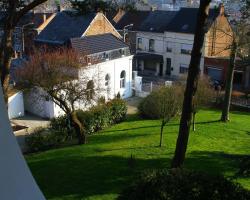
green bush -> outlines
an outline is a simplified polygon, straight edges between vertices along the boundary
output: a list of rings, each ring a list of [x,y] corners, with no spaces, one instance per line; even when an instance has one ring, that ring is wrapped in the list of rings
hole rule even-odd
[[[239,170],[238,174],[241,176],[248,177],[250,177],[250,156],[248,156],[244,157],[244,158],[240,160],[239,166]]]
[[[95,122],[94,115],[91,111],[86,111],[78,110],[77,114],[79,118],[79,119],[83,125],[87,134],[91,134],[95,132],[96,130],[96,126]]]
[[[57,146],[65,141],[65,136],[61,134],[58,134],[58,132],[54,132],[50,129],[42,128],[37,128],[33,133],[25,137],[25,141],[28,149],[28,152],[33,152],[44,151],[52,148]]]
[[[118,198],[118,200],[183,200],[235,200],[233,199],[242,200],[246,200],[250,199],[250,192],[243,188],[238,184],[228,180],[220,175],[209,175],[203,172],[199,172],[177,169],[173,170],[157,170],[145,173],[131,186],[124,190]]]
[[[118,123],[122,121],[126,118],[127,109],[126,102],[124,100],[116,98],[117,99],[114,99],[107,103],[106,105],[110,110],[111,108],[111,123],[113,124]]]
[[[51,129],[55,132],[62,133],[60,134],[67,135],[68,133],[68,128],[67,130],[68,125],[68,121],[66,115],[62,115],[64,116],[60,116],[56,118],[51,119],[50,122],[50,129]]]
[[[79,119],[84,126],[87,134],[91,134],[99,130],[101,130],[108,127],[112,125],[120,122],[124,120],[126,116],[127,110],[126,104],[124,100],[120,99],[113,99],[105,104],[101,104],[96,106],[92,108],[88,111],[84,111],[80,110],[77,113]]]
[[[144,98],[143,98],[139,104],[138,109],[140,116],[147,119],[159,119],[160,117],[159,112],[160,114],[160,106],[157,105],[160,105],[160,99],[157,92],[152,92],[151,94]]]

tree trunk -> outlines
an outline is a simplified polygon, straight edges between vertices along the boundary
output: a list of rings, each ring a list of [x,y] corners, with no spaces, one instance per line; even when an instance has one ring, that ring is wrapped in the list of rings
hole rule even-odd
[[[159,144],[160,148],[162,145],[163,133],[164,125],[164,121],[162,120],[161,126],[160,139],[160,146]]]
[[[195,34],[194,41],[189,68],[184,98],[182,110],[182,114],[180,122],[179,133],[176,145],[175,154],[171,166],[174,168],[181,167],[184,161],[188,142],[189,135],[192,116],[193,106],[193,100],[195,93],[197,89],[198,82],[200,70],[200,63],[201,59],[204,40],[205,32],[205,28],[209,12],[209,5],[212,0],[201,0],[197,18]]]
[[[195,123],[196,112],[193,112],[193,119],[192,117],[193,121],[193,131],[195,131],[196,130]]]
[[[84,128],[82,124],[79,119],[78,120],[77,114],[74,110],[71,114],[71,119],[73,123],[74,128],[76,132],[78,139],[78,144],[85,144],[87,143],[87,139],[86,137]]]
[[[8,100],[8,93],[10,77],[10,72],[11,60],[13,55],[12,42],[12,37],[13,29],[9,28],[11,29],[4,30],[4,34],[1,43],[2,41],[1,48],[1,55],[0,60],[1,64],[0,69],[1,67],[1,83],[3,88],[4,98],[6,104],[7,106]]]
[[[234,70],[235,66],[236,53],[237,49],[237,45],[235,41],[233,41],[231,52],[230,61],[229,67],[227,73],[226,85],[225,92],[224,100],[222,110],[221,121],[225,122],[229,121],[229,114],[231,101],[231,97],[233,85]]]

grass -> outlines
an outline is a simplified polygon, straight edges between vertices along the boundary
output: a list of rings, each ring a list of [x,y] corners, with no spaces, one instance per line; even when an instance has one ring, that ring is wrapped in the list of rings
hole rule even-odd
[[[143,170],[157,168],[164,168],[169,167],[174,152],[178,130],[178,119],[171,121],[165,128],[164,133],[163,148],[158,148],[159,140],[160,122],[157,120],[142,120],[134,116],[130,116],[125,122],[121,123],[90,137],[87,145],[69,147],[26,156],[26,158],[35,178],[46,197],[51,200],[73,200],[77,199],[96,200],[110,200],[115,199],[121,190],[133,181],[137,174]],[[236,177],[239,160],[244,155],[250,154],[250,113],[235,112],[231,114],[231,122],[226,124],[216,121],[220,117],[220,113],[214,110],[212,111],[202,110],[197,115],[197,121],[196,132],[191,132],[187,154],[185,162],[185,167],[199,170],[203,170],[209,173],[221,173],[232,178],[241,184],[246,188],[250,189],[250,178]],[[135,159],[133,165],[129,164],[131,153]]]

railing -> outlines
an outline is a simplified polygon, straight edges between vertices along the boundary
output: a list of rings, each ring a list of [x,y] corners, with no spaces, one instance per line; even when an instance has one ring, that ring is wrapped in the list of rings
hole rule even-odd
[[[250,99],[248,98],[249,99],[245,98],[240,97],[242,98],[238,97],[232,97],[231,102],[232,104],[241,106],[250,107]]]

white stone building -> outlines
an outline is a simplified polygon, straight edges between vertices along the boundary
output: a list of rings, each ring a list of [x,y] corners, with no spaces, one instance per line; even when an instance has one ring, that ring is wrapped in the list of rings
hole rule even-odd
[[[158,78],[171,79],[175,79],[183,74],[187,73],[191,57],[191,53],[193,45],[197,16],[198,12],[198,8],[182,8],[177,11],[159,11],[143,12],[141,11],[135,14],[129,12],[123,15],[116,25],[116,27],[121,29],[125,24],[134,24],[130,32],[136,33],[136,38],[129,38],[130,41],[136,41],[136,53],[134,57],[134,65],[133,69],[138,71],[141,76],[155,79]],[[220,8],[210,9],[208,20],[206,27],[206,31],[200,66],[201,73],[206,72],[204,65],[204,57],[210,56],[215,57],[221,56],[223,57],[228,56],[228,52],[222,51],[230,41],[220,30],[225,30],[225,32],[230,32],[231,30],[229,23],[224,14],[223,4]]]
[[[83,54],[83,67],[78,70],[78,81],[83,84],[82,87],[85,87],[90,90],[97,91],[93,97],[92,103],[95,104],[100,97],[104,97],[107,101],[116,97],[119,93],[122,99],[132,96],[132,61],[133,57],[130,53],[129,47],[122,41],[113,35],[111,34],[103,34],[99,35],[88,36],[81,38],[75,38],[71,39],[72,48],[79,52],[80,55],[85,52],[89,52],[88,55]],[[28,94],[25,99],[25,107],[27,111],[44,118],[53,118],[65,114],[62,109],[51,100],[46,100],[42,91],[35,90]],[[85,103],[78,101],[76,107],[79,109],[87,109],[88,107]]]
[[[38,36],[36,40],[37,44],[42,46],[46,45],[53,48],[64,47],[71,48],[77,51],[80,56],[80,62],[83,67],[78,70],[78,80],[82,85],[91,91],[98,88],[98,91],[94,98],[93,102],[102,96],[107,100],[114,98],[119,93],[122,98],[129,98],[132,94],[132,63],[133,57],[130,53],[129,46],[121,40],[121,36],[102,13],[81,15],[76,15],[65,11],[57,14]],[[65,113],[57,105],[48,99],[38,97],[44,96],[42,91],[37,91],[37,90],[30,93],[24,97],[25,110],[45,118],[52,118]],[[81,109],[86,109],[89,107],[79,101],[77,107]]]

